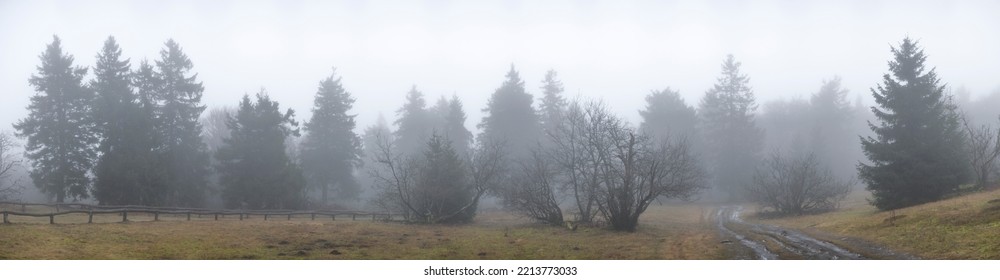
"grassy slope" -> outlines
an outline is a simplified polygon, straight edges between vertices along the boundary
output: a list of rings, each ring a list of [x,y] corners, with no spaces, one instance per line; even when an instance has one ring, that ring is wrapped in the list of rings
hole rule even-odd
[[[976,193],[902,209],[896,211],[897,217],[892,225],[888,222],[889,213],[878,211],[864,201],[865,193],[859,192],[846,202],[842,210],[824,214],[787,218],[761,220],[762,222],[803,229],[807,231],[820,231],[856,237],[877,242],[893,249],[929,259],[1000,259],[1000,190]]]
[[[722,251],[711,227],[702,217],[703,208],[693,205],[651,207],[644,217],[642,229],[635,233],[620,233],[597,228],[580,228],[573,232],[564,228],[539,225],[504,213],[482,213],[475,224],[456,226],[410,225],[365,221],[345,221],[273,220],[177,221],[142,222],[114,223],[115,217],[101,218],[108,223],[86,224],[59,224],[53,225],[21,222],[13,225],[0,225],[0,259],[708,259],[721,258]],[[151,218],[129,215],[131,221]],[[79,222],[72,219],[57,223]]]

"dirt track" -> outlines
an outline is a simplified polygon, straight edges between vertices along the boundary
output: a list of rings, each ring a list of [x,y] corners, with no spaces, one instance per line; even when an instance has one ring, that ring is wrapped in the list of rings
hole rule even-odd
[[[850,260],[867,259],[914,259],[914,257],[889,250],[866,241],[845,237],[823,236],[825,240],[815,238],[800,231],[764,224],[746,222],[740,218],[742,208],[738,206],[727,206],[716,209],[714,216],[715,221],[725,244],[729,245],[731,256],[735,259],[814,259],[829,260],[846,259]],[[838,240],[841,246],[827,240]]]

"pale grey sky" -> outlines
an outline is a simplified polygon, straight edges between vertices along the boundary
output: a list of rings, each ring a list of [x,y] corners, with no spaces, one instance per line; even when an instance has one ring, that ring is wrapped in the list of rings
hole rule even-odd
[[[879,82],[890,58],[889,47],[908,35],[919,40],[944,83],[971,89],[974,98],[1000,87],[1000,1],[234,1],[0,1],[0,130],[12,131],[10,124],[25,116],[27,103],[34,90],[26,82],[39,63],[38,57],[55,33],[62,38],[65,50],[75,56],[77,65],[90,66],[107,35],[114,35],[134,66],[143,59],[155,60],[165,40],[173,37],[190,57],[205,86],[204,100],[210,107],[236,104],[241,96],[264,87],[283,107],[296,109],[300,121],[307,118],[319,80],[329,75],[331,67],[337,67],[345,87],[358,99],[355,106],[360,129],[372,123],[381,111],[390,121],[410,86],[416,84],[432,103],[439,95],[459,94],[470,117],[466,125],[473,131],[488,97],[502,82],[511,62],[518,68],[529,92],[536,95],[546,69],[558,70],[569,96],[602,97],[616,111],[636,123],[646,93],[669,86],[680,91],[688,103],[694,105],[715,81],[725,54],[732,53],[742,63],[760,102],[813,93],[823,80],[839,74],[853,96],[861,93],[870,100],[869,89]]]

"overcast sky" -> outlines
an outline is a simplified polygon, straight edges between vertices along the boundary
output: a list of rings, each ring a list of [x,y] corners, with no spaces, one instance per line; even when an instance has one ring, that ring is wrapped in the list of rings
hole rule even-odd
[[[870,99],[870,90],[887,70],[890,47],[907,35],[918,40],[943,81],[953,86],[966,86],[976,98],[1000,87],[1000,1],[421,1],[0,1],[0,130],[12,131],[10,124],[23,117],[33,90],[27,83],[53,34],[61,37],[65,51],[75,56],[77,65],[91,66],[106,36],[114,35],[135,68],[142,59],[156,60],[165,40],[173,37],[190,57],[205,88],[203,101],[211,107],[237,104],[241,95],[264,88],[284,107],[296,109],[298,119],[307,120],[318,83],[336,67],[343,84],[354,97],[359,131],[383,113],[391,121],[411,85],[416,85],[433,102],[439,95],[459,95],[469,116],[466,126],[475,131],[488,97],[501,84],[511,64],[517,66],[529,92],[537,96],[545,70],[558,70],[568,95],[603,98],[617,112],[635,123],[648,91],[668,87],[679,90],[688,103],[695,105],[715,81],[725,54],[732,53],[743,65],[760,102],[815,93],[823,80],[840,74],[851,93]]]

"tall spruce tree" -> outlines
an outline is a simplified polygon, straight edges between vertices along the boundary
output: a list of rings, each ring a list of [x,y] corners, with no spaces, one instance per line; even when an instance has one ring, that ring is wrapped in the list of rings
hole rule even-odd
[[[35,186],[58,202],[64,202],[67,198],[72,199],[87,198],[91,181],[87,174],[91,169],[96,153],[95,148],[97,141],[91,110],[93,99],[93,92],[83,86],[82,81],[87,72],[86,68],[73,66],[73,56],[62,52],[61,40],[53,35],[53,41],[40,56],[41,65],[37,67],[38,72],[28,80],[35,90],[28,107],[29,114],[27,118],[19,120],[14,126],[19,137],[27,137],[25,148],[26,156],[31,162],[32,168],[30,175]]]
[[[97,56],[97,62],[94,68],[95,79],[91,82],[90,87],[96,94],[94,106],[94,117],[100,138],[99,150],[101,154],[94,169],[95,180],[93,193],[95,198],[102,204],[123,205],[157,205],[162,203],[162,194],[156,188],[156,182],[149,179],[156,178],[156,159],[155,148],[152,136],[152,117],[133,91],[129,59],[121,59],[121,50],[112,36],[105,41],[103,49]]]
[[[360,191],[359,185],[354,175],[354,171],[361,163],[361,141],[359,136],[354,133],[356,115],[348,114],[355,100],[341,85],[341,79],[332,74],[319,83],[319,88],[315,96],[311,119],[305,124],[305,128],[308,133],[305,138],[301,150],[302,167],[310,188],[319,189],[322,195],[321,203],[327,203],[329,199],[329,193],[331,188],[339,200],[357,199]]]
[[[449,100],[442,96],[430,111],[433,115],[434,132],[446,139],[457,152],[461,155],[466,155],[470,150],[473,143],[473,135],[465,126],[467,116],[463,108],[461,100],[455,94]]]
[[[166,187],[168,191],[168,204],[180,206],[198,206],[203,205],[207,181],[209,162],[205,146],[200,136],[202,128],[198,120],[205,107],[201,102],[203,91],[202,83],[197,81],[197,74],[189,74],[194,65],[176,42],[171,39],[165,43],[165,48],[160,51],[160,59],[156,61],[157,69],[157,79],[160,84],[159,91],[156,96],[159,106],[157,117],[157,129],[162,141],[162,156]]]
[[[541,99],[539,116],[543,131],[554,132],[556,128],[563,120],[568,104],[563,94],[564,90],[564,86],[557,76],[557,72],[553,70],[548,70],[543,80],[541,88],[543,95]]]
[[[749,84],[749,78],[740,72],[741,63],[736,61],[732,55],[728,55],[722,66],[722,74],[713,87],[706,92],[701,102],[699,111],[702,123],[702,129],[713,186],[719,191],[726,193],[729,200],[737,200],[743,189],[752,179],[755,166],[759,163],[763,137],[763,132],[756,126],[754,116],[757,106],[754,94]]]
[[[530,150],[538,144],[542,133],[538,115],[532,106],[533,97],[525,91],[524,84],[513,64],[506,76],[506,80],[491,96],[486,107],[482,111],[486,114],[478,126],[481,130],[477,140],[481,143],[496,141],[502,141],[505,145],[509,159],[517,160],[530,158],[531,154]]]
[[[924,64],[927,57],[912,39],[906,37],[898,47],[892,47],[893,60],[889,61],[889,72],[883,76],[883,83],[871,90],[878,106],[871,108],[876,118],[876,123],[868,123],[876,137],[861,137],[863,151],[871,163],[858,165],[859,175],[873,195],[870,202],[879,209],[891,210],[937,200],[948,193],[956,191],[959,185],[968,180],[967,162],[962,151],[965,140],[960,128],[956,107],[952,104],[934,70],[926,71]]]
[[[432,134],[433,127],[431,114],[427,107],[423,93],[417,90],[416,86],[413,86],[407,94],[405,103],[401,108],[396,111],[397,118],[394,124],[398,127],[394,134],[394,145],[400,153],[410,156],[419,155],[423,149],[426,142]]]
[[[230,117],[227,123],[231,131],[230,137],[224,139],[224,145],[215,153],[219,163],[216,168],[220,174],[220,181],[223,187],[223,197],[227,207],[246,209],[298,209],[304,206],[304,195],[305,180],[299,167],[289,160],[284,143],[289,135],[298,135],[297,124],[294,120],[294,110],[288,109],[285,113],[281,113],[277,102],[271,101],[266,92],[262,91],[256,95],[256,102],[252,102],[249,96],[245,95],[239,105],[236,115]]]

